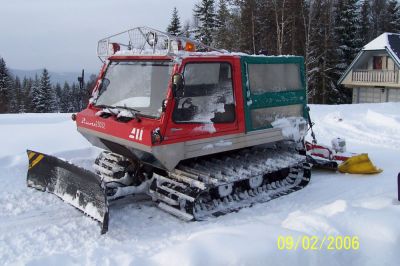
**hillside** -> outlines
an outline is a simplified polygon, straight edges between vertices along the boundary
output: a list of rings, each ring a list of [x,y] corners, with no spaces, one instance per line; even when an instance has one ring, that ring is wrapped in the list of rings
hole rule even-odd
[[[58,83],[62,85],[66,82],[70,84],[74,83],[72,82],[78,83],[77,78],[82,75],[80,71],[74,72],[59,72],[49,71],[51,81],[54,85]],[[9,69],[11,73],[14,77],[17,76],[21,79],[25,77],[30,78],[35,78],[35,75],[38,75],[39,78],[41,74],[43,70],[43,69],[30,70],[10,69]],[[92,73],[85,73],[85,79],[87,82],[89,78]]]

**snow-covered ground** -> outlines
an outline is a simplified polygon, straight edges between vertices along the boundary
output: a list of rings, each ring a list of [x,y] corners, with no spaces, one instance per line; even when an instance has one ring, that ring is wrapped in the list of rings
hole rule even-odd
[[[310,184],[305,189],[276,200],[203,222],[183,222],[158,209],[149,201],[139,198],[134,203],[127,199],[111,204],[109,232],[100,236],[98,224],[53,195],[26,188],[27,158],[25,152],[26,148],[53,154],[88,168],[99,152],[77,133],[69,114],[36,114],[0,115],[0,178],[2,186],[0,193],[0,264],[35,265],[98,265],[319,265],[398,265],[400,261],[400,206],[396,199],[397,191],[396,178],[400,168],[400,103],[331,106],[311,105],[311,115],[316,123],[315,132],[320,143],[330,143],[331,138],[339,136],[346,139],[348,150],[356,152],[368,152],[374,163],[385,171],[381,174],[364,176],[343,174],[314,170]],[[361,245],[358,250],[302,250],[279,250],[277,244],[278,236],[315,236],[321,239],[325,236],[357,236]]]

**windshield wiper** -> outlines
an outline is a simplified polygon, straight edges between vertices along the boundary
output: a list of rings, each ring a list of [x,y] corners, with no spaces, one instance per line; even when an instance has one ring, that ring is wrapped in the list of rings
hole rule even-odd
[[[153,118],[157,118],[157,116],[150,115],[146,114],[142,114],[140,110],[135,109],[131,107],[123,106],[117,106],[114,108],[120,108],[131,111],[135,116],[136,119],[137,115],[142,116],[140,117]]]
[[[102,112],[101,116],[106,115],[104,114],[117,115],[119,111],[116,112],[112,111],[116,109],[116,108],[112,106],[108,105],[100,104],[98,105],[94,105],[94,107],[99,108],[103,109],[102,110]],[[108,111],[105,111],[106,110]]]
[[[98,108],[107,109],[114,115],[119,115],[119,113],[115,113],[110,110],[115,109],[122,109],[130,111],[134,118],[139,122],[142,120],[138,117],[141,116],[146,116],[139,113],[141,112],[141,111],[131,107],[125,106],[113,106],[101,104],[99,105],[93,105]]]
[[[116,107],[108,105],[101,104],[99,105],[94,105],[94,107],[98,108],[102,108],[115,109]]]
[[[140,113],[142,111],[132,108],[133,107],[121,106],[115,106],[115,108],[120,108],[131,111],[136,113]]]
[[[141,111],[133,108],[132,107],[122,106],[116,106],[114,107],[119,108],[130,111],[132,115],[133,115],[137,122],[141,122],[141,120],[139,116]]]
[[[107,109],[105,108],[110,109],[123,109],[128,110],[135,113],[140,113],[141,111],[130,107],[124,106],[114,106],[101,104],[99,105],[94,105],[94,107],[98,108]]]

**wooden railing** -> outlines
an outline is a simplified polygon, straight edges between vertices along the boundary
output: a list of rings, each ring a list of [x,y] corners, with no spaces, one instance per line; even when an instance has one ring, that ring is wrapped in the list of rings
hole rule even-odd
[[[392,70],[354,70],[352,74],[352,80],[353,82],[374,83],[398,83],[398,71]]]

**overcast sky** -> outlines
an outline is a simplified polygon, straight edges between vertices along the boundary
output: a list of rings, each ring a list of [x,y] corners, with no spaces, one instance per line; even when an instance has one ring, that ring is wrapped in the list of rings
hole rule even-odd
[[[53,71],[78,71],[83,68],[91,72],[97,73],[101,64],[96,55],[97,41],[102,38],[136,26],[147,26],[161,30],[165,30],[170,21],[173,7],[177,6],[182,23],[192,18],[192,9],[197,0],[0,0],[0,56],[4,58],[9,68],[31,70],[45,67]]]

